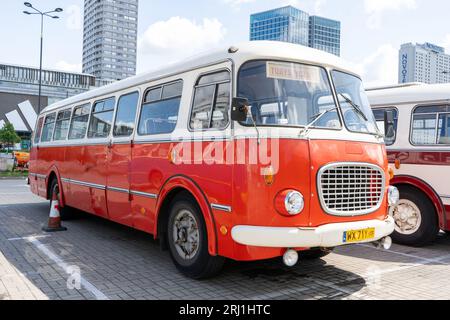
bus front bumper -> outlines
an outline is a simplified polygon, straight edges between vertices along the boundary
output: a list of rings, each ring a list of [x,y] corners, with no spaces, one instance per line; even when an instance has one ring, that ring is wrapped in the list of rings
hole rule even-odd
[[[389,217],[385,220],[372,220],[356,222],[328,224],[315,228],[286,228],[268,227],[246,226],[237,226],[232,229],[232,237],[234,241],[242,245],[257,247],[276,248],[330,248],[350,244],[375,242],[384,238],[392,234],[395,227],[395,223],[393,217]],[[345,242],[346,232],[353,231],[371,229],[375,228],[375,236],[369,239],[359,241]]]

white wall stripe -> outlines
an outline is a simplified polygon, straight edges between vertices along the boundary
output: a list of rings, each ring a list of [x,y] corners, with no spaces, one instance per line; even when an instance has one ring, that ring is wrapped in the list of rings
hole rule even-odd
[[[30,102],[29,100],[23,102],[18,104],[20,110],[24,116],[29,126],[33,131],[36,124],[37,118],[37,114]]]
[[[18,111],[16,110],[10,112],[5,115],[8,120],[11,124],[13,124],[15,130],[18,131],[23,131],[28,132],[29,130],[24,122],[21,117]]]

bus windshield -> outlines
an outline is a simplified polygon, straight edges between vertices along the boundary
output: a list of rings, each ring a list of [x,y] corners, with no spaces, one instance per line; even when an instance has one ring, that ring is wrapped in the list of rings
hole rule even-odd
[[[344,120],[348,130],[355,132],[362,133],[379,134],[371,108],[361,80],[355,76],[339,71],[333,71],[332,76],[337,93]]]
[[[304,127],[314,122],[313,128],[341,129],[342,126],[333,96],[331,86],[325,69],[320,67],[288,62],[268,61],[254,61],[244,64],[239,73],[238,88],[238,96],[249,100],[253,117],[258,126]],[[249,126],[253,124],[250,114],[247,121],[241,124]],[[325,114],[318,118],[323,113]]]

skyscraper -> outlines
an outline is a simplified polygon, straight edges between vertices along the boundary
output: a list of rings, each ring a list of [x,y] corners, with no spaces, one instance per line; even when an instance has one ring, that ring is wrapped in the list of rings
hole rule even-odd
[[[341,23],[338,21],[325,18],[317,16],[311,16],[309,19],[309,46],[313,48],[328,52],[338,56],[340,56],[340,39]]]
[[[340,56],[340,44],[341,22],[317,16],[311,16],[307,13],[292,6],[285,6],[287,7],[278,8],[260,13],[252,14],[250,20],[250,41],[263,40],[270,40],[288,42],[307,46],[328,52]]]
[[[138,6],[138,0],[122,0],[118,1],[104,0],[84,0],[84,28],[83,51],[83,73],[90,74],[96,76],[98,85],[106,84],[114,81],[121,80],[136,74],[137,46]]]
[[[419,44],[407,43],[402,45],[399,54],[399,83],[420,82],[429,84],[446,83],[450,83],[450,55],[446,54],[444,48],[430,43]]]

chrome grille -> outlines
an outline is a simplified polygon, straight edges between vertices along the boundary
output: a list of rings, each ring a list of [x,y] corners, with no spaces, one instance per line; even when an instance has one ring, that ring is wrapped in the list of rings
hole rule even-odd
[[[325,166],[319,171],[318,178],[318,190],[321,203],[324,210],[329,214],[341,216],[353,216],[369,214],[379,209],[383,200],[385,188],[385,175],[383,171],[380,167],[374,165],[362,163],[336,163]]]

